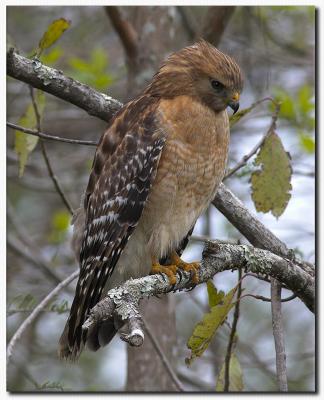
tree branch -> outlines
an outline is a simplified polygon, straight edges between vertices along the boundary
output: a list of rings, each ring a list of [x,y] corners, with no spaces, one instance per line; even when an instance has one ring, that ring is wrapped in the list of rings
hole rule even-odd
[[[120,38],[126,53],[127,57],[131,59],[137,57],[138,53],[138,35],[133,26],[130,22],[123,18],[122,14],[118,6],[106,6],[105,10],[110,19],[111,23],[118,34]]]
[[[222,36],[228,23],[230,18],[235,10],[235,6],[210,6],[206,14],[206,17],[204,25],[199,35],[217,47],[220,42]]]
[[[183,26],[187,33],[190,41],[194,41],[196,37],[199,30],[196,22],[191,13],[189,8],[185,6],[176,6],[176,10],[177,10],[181,18]]]
[[[64,75],[61,71],[49,67],[42,64],[39,60],[35,59],[30,60],[18,54],[11,48],[7,53],[7,74],[12,77],[44,91],[81,108],[91,115],[106,121],[109,121],[114,114],[121,108],[122,104],[118,101],[105,94],[98,92],[90,87]]]

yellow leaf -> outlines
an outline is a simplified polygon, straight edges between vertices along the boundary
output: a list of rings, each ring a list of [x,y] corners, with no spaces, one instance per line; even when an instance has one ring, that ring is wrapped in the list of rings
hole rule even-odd
[[[232,353],[230,358],[229,371],[229,391],[234,392],[238,392],[242,391],[244,387],[243,380],[243,376],[241,366],[238,359],[234,353]],[[225,361],[221,369],[217,380],[216,391],[224,391]]]
[[[18,156],[19,164],[19,177],[22,177],[29,155],[33,151],[37,144],[39,139],[37,136],[33,136],[17,130],[15,132],[15,142],[14,147],[15,151]],[[20,119],[18,125],[22,126],[26,128],[35,129],[37,124],[33,105],[30,103],[27,108],[24,114]],[[38,107],[39,114],[42,117],[44,111],[45,103],[45,94],[41,91],[37,90],[35,96],[35,100]]]
[[[223,291],[219,291],[219,293],[214,285],[212,280],[208,280],[210,281],[207,281],[207,288],[209,304],[210,308],[214,307],[215,306],[221,302],[224,298],[225,295]]]
[[[53,45],[70,26],[71,22],[63,18],[60,18],[60,19],[53,21],[49,26],[40,41],[38,47],[37,55],[40,56],[40,55],[43,51]]]
[[[259,152],[255,161],[255,165],[261,165],[261,170],[254,171],[251,176],[252,192],[252,197],[257,211],[265,213],[271,211],[274,216],[278,218],[284,211],[288,203],[291,196],[290,192],[292,188],[291,183],[291,178],[292,172],[289,154],[286,152],[278,135],[273,131],[265,140]]]
[[[225,321],[230,310],[234,306],[235,302],[232,302],[235,293],[237,289],[237,285],[225,296],[223,298],[221,303],[219,303],[211,308],[210,312],[204,315],[202,320],[196,325],[192,334],[187,343],[187,347],[191,350],[190,358],[185,360],[188,365],[189,365],[195,357],[200,357],[203,353],[208,347],[210,342],[217,330]]]
[[[50,241],[54,243],[59,243],[65,239],[67,232],[67,230],[70,224],[71,217],[69,213],[65,210],[57,210],[52,217],[52,228],[49,237],[49,241]]]

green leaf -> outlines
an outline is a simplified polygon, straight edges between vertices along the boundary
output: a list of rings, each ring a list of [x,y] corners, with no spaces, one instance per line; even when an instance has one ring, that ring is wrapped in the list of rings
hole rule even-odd
[[[101,48],[94,48],[91,53],[89,61],[84,60],[77,57],[71,57],[68,61],[73,70],[69,72],[71,76],[76,79],[100,90],[106,89],[113,81],[112,76],[107,72],[109,63],[108,61],[108,57],[105,50]]]
[[[69,312],[69,304],[67,300],[63,300],[59,303],[54,303],[49,307],[49,311],[55,312],[59,314],[66,313],[68,310]]]
[[[292,188],[291,183],[291,176],[292,172],[289,155],[285,150],[279,137],[273,130],[264,142],[256,158],[255,165],[261,165],[261,170],[254,171],[251,176],[252,192],[252,197],[257,211],[265,213],[271,211],[274,216],[278,218],[284,211],[291,196],[290,192]]]
[[[214,285],[212,280],[208,280],[210,281],[207,281],[207,290],[208,294],[209,306],[211,308],[215,306],[221,302],[224,298],[225,295],[223,291],[219,291],[219,293]]]
[[[229,391],[234,392],[239,392],[244,389],[242,369],[238,359],[234,352],[231,355],[229,367]],[[224,387],[225,365],[225,361],[218,376],[216,387],[216,391],[220,392],[224,391]]]
[[[37,56],[39,57],[43,51],[53,45],[71,25],[71,22],[63,18],[61,18],[54,21],[48,26],[47,30],[43,35],[39,43],[37,51]]]
[[[293,98],[288,92],[283,89],[279,88],[274,88],[275,94],[275,100],[281,104],[280,107],[280,116],[289,120],[294,120],[295,122],[296,116],[295,106],[294,104],[295,100]],[[270,107],[273,108],[273,104],[271,104]]]
[[[185,360],[187,365],[190,365],[194,358],[201,356],[208,347],[214,335],[219,327],[223,324],[226,319],[229,312],[234,305],[233,298],[238,286],[236,286],[225,296],[223,298],[221,302],[211,308],[210,312],[204,315],[202,320],[196,325],[192,334],[187,343],[187,347],[192,351],[190,357]]]
[[[18,156],[19,164],[19,177],[23,176],[24,171],[29,155],[35,148],[38,142],[39,138],[36,136],[29,135],[23,132],[15,130],[15,142],[14,147],[15,151]],[[27,108],[23,116],[22,116],[17,124],[26,128],[35,129],[37,124],[34,108],[32,103],[30,103]],[[45,102],[45,94],[41,91],[37,90],[35,93],[35,101],[37,105],[40,116],[41,118],[44,112]]]
[[[88,63],[81,59],[77,57],[71,57],[69,60],[69,64],[76,70],[80,72],[89,72],[91,69],[90,65]]]
[[[298,92],[298,102],[299,108],[302,113],[307,114],[311,111],[313,111],[315,106],[313,100],[312,102],[313,95],[312,91],[309,85],[306,84],[301,87]]]
[[[41,58],[40,56],[40,61],[44,64],[49,65],[53,65],[61,58],[63,54],[63,50],[58,46],[57,46],[53,48],[46,54],[42,54]]]
[[[313,154],[315,151],[315,142],[313,138],[311,136],[304,133],[300,133],[299,136],[299,141],[300,145],[305,152],[311,154]]]
[[[53,381],[47,381],[41,384],[36,384],[36,386],[37,390],[42,391],[42,390],[47,391],[64,391],[65,389],[63,385],[59,382]]]
[[[18,312],[23,311],[28,311],[33,309],[36,303],[36,301],[34,297],[30,294],[22,295],[23,294],[16,296],[10,303],[8,309],[8,315],[12,315]]]
[[[94,48],[91,54],[91,65],[98,71],[96,72],[101,72],[103,71],[107,68],[108,64],[108,57],[105,51],[101,48]]]

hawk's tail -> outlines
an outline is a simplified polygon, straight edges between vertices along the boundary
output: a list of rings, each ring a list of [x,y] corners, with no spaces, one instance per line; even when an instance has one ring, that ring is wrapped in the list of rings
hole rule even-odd
[[[79,357],[83,349],[85,344],[86,344],[90,351],[97,351],[100,347],[107,346],[114,337],[117,332],[113,320],[108,320],[93,327],[89,331],[85,332],[81,342],[79,344],[75,343],[72,348],[68,341],[69,323],[66,324],[63,332],[59,341],[59,345],[58,354],[61,359],[72,361],[76,361]]]

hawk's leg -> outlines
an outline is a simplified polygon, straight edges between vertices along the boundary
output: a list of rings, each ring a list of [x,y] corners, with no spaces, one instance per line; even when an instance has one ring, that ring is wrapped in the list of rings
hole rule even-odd
[[[164,266],[160,265],[156,258],[152,258],[152,267],[151,274],[165,273],[168,277],[170,284],[173,285],[176,283],[176,275],[178,268],[188,272],[189,270],[192,274],[192,280],[195,285],[199,282],[198,274],[198,270],[200,267],[200,263],[196,262],[191,263],[187,263],[182,260],[174,250],[170,257],[171,261],[171,265]]]

